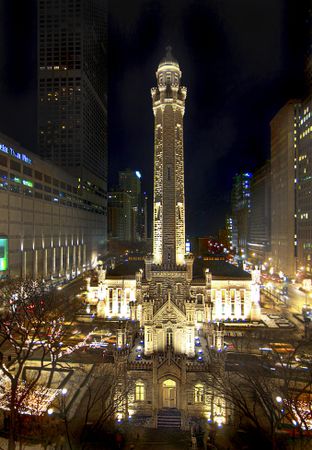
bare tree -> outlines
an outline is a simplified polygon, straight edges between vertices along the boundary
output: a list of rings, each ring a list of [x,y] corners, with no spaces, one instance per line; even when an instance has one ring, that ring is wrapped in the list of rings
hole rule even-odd
[[[4,375],[0,384],[1,391],[0,407],[9,411],[9,450],[14,449],[18,431],[19,415],[26,412],[33,414],[41,414],[45,404],[43,394],[43,388],[47,398],[51,384],[53,370],[55,370],[57,360],[62,354],[62,343],[66,335],[71,332],[71,328],[65,325],[65,319],[67,315],[73,317],[73,310],[63,297],[55,292],[46,292],[42,283],[32,280],[15,280],[7,283],[1,290],[0,295],[2,307],[2,314],[0,322],[0,369]],[[39,380],[43,369],[49,367],[50,372],[49,379],[45,387],[38,387]],[[38,361],[35,373],[28,377],[26,371],[28,361],[33,358]]]
[[[226,364],[226,355],[218,354],[212,355],[211,370],[207,378],[207,385],[217,394],[224,398],[231,412],[232,417],[236,417],[238,424],[245,424],[254,428],[270,442],[273,449],[277,448],[278,434],[283,423],[294,424],[301,434],[312,425],[311,407],[312,403],[312,374],[311,367],[303,366],[298,356],[301,350],[301,343],[299,343],[292,352],[284,354],[277,353],[266,359],[262,357],[244,358],[244,354],[238,354],[237,360],[231,364]]]
[[[112,431],[119,411],[125,411],[128,397],[131,393],[133,388],[124,371],[121,367],[111,363],[101,363],[94,366],[93,370],[88,379],[85,392],[77,411],[73,417],[66,410],[66,404],[63,405],[63,416],[67,441],[70,449],[75,448],[75,443],[79,442],[82,449],[87,448],[91,439],[99,439],[103,440],[103,437],[108,430]]]

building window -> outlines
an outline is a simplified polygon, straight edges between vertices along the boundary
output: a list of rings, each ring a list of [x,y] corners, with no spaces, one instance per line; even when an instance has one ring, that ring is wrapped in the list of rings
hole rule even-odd
[[[112,313],[113,305],[113,289],[109,289],[109,313]]]
[[[197,403],[204,403],[204,386],[201,384],[196,384],[194,388],[194,402]]]
[[[117,290],[118,294],[118,314],[121,314],[121,299],[122,293],[121,295],[122,290],[120,289]]]
[[[143,382],[141,381],[137,381],[135,384],[135,401],[144,401],[145,399],[145,386]]]
[[[10,163],[10,168],[15,171],[20,172],[21,172],[21,165],[15,161],[11,160]]]
[[[3,166],[7,167],[7,157],[3,155],[0,155],[0,165]]]
[[[166,333],[167,343],[167,347],[171,347],[173,343],[173,333],[171,328],[169,329],[167,329],[167,335]]]
[[[197,321],[198,323],[202,323],[203,321],[203,312],[201,311],[197,311]]]
[[[35,171],[35,178],[39,180],[42,180],[42,173],[38,171]]]
[[[32,169],[26,166],[23,166],[23,173],[29,176],[32,176]]]

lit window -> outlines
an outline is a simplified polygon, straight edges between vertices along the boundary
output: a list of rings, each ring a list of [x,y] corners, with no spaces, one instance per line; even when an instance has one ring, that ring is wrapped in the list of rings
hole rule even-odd
[[[194,388],[194,402],[197,403],[203,403],[204,401],[204,386],[201,384],[196,384]]]
[[[135,401],[144,401],[145,399],[145,386],[143,382],[139,381],[138,380],[135,384]]]

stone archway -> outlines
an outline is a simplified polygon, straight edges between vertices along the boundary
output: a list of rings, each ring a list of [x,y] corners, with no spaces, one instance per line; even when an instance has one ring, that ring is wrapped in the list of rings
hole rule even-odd
[[[162,387],[163,408],[176,408],[177,406],[177,401],[176,382],[170,379],[168,379],[163,382]]]

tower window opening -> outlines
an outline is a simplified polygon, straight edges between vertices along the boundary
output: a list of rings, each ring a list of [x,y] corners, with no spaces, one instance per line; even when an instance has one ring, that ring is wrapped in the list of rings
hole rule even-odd
[[[170,181],[171,179],[171,167],[169,166],[167,166],[167,180]]]

